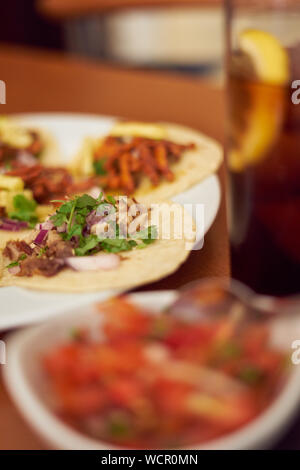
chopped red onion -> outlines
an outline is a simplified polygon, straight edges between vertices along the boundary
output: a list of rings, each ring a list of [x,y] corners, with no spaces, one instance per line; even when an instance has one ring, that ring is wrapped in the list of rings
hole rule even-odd
[[[44,223],[40,224],[40,229],[45,230],[53,230],[51,229],[55,226],[54,225],[51,220],[47,219]]]
[[[43,244],[44,241],[47,234],[48,234],[48,230],[46,230],[42,229],[38,234],[33,242],[35,245],[39,245]]]
[[[19,221],[5,218],[1,220],[0,221],[0,230],[11,231],[19,231],[28,228],[28,223],[23,221]]]
[[[96,212],[94,209],[86,218],[86,222],[88,226],[94,225],[93,224],[93,222],[96,216]]]
[[[88,228],[89,228],[101,221],[105,216],[104,214],[97,214],[97,213],[94,209],[86,218],[86,223]]]
[[[94,256],[72,257],[66,258],[66,264],[74,270],[77,271],[89,271],[106,270],[110,270],[115,269],[119,266],[120,262],[120,258],[117,254],[113,254],[104,253],[99,255]]]

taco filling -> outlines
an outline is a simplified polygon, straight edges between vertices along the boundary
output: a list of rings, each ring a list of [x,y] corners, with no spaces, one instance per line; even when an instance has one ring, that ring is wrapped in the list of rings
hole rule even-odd
[[[36,164],[45,146],[43,140],[38,132],[21,126],[13,121],[5,117],[0,117],[0,169],[4,172],[13,168],[17,168],[21,166],[27,166],[29,167]]]
[[[96,198],[86,194],[67,201],[52,201],[61,204],[54,214],[42,224],[38,224],[37,229],[29,241],[8,241],[2,255],[10,261],[6,266],[11,275],[30,277],[36,275],[51,277],[66,268],[76,271],[86,271],[109,270],[117,268],[124,258],[124,253],[136,249],[143,249],[156,240],[157,236],[157,227],[149,224],[151,210],[139,204],[133,199],[122,197],[116,199],[110,196],[105,197],[101,194]]]
[[[41,212],[38,208],[37,202],[33,198],[31,190],[24,189],[24,183],[20,178],[3,175],[0,175],[0,231],[11,231],[15,232],[26,229],[33,228],[41,217]]]
[[[136,190],[142,177],[149,180],[153,186],[157,186],[163,179],[171,183],[175,177],[171,167],[172,164],[180,160],[184,152],[195,148],[194,143],[186,144],[179,144],[163,139],[156,139],[141,137],[133,137],[107,136],[95,149],[93,156],[93,169],[95,174],[99,175],[102,186],[111,190],[121,189],[127,194],[131,194]]]
[[[136,197],[140,202],[147,203],[168,200],[199,183],[217,170],[222,160],[222,151],[217,143],[195,130],[174,124],[162,123],[122,122],[114,123],[108,135],[97,138],[90,136],[86,137],[79,151],[70,165],[70,169],[74,175],[98,178],[98,184],[104,189],[107,194],[126,194]]]
[[[62,198],[67,194],[75,194],[81,193],[93,188],[98,185],[98,181],[94,178],[83,178],[78,181],[76,181],[66,168],[60,167],[46,167],[39,164],[29,167],[21,167],[7,172],[7,176],[13,176],[21,178],[26,188],[31,190],[36,201],[41,204],[49,204],[53,199]]]

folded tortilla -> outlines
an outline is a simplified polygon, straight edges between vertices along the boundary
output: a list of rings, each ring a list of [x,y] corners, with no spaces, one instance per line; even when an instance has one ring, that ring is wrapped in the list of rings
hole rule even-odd
[[[39,290],[59,292],[75,292],[79,293],[112,289],[126,290],[158,280],[176,271],[187,258],[194,245],[196,235],[194,222],[189,214],[180,205],[166,202],[161,204],[151,205],[151,224],[154,223],[158,228],[158,239],[153,243],[142,249],[135,248],[131,251],[119,253],[122,258],[120,264],[116,269],[108,271],[101,270],[79,272],[66,268],[53,277],[45,277],[37,274],[31,277],[20,277],[10,274],[6,267],[11,261],[0,254],[0,286],[17,286]],[[33,240],[33,231],[26,240]]]
[[[176,143],[183,144],[196,143],[196,149],[185,151],[179,161],[170,166],[175,176],[174,181],[170,182],[162,179],[158,186],[153,186],[147,178],[143,177],[137,189],[133,195],[141,202],[146,203],[150,203],[153,201],[161,201],[169,199],[173,196],[186,190],[205,179],[207,177],[217,171],[223,159],[221,146],[217,142],[195,130],[180,125],[165,123],[158,123],[161,130],[160,137]],[[87,137],[84,141],[79,152],[72,162],[70,166],[71,171],[77,175],[89,175],[93,174],[92,157],[94,150],[99,144],[99,139]],[[124,123],[129,129],[130,125],[128,123]],[[117,125],[121,129],[122,123]]]

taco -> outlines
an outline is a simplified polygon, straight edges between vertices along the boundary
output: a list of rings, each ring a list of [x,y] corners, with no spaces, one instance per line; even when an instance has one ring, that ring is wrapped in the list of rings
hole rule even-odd
[[[0,172],[4,173],[19,167],[29,167],[39,163],[46,165],[54,165],[58,163],[59,159],[59,154],[57,145],[53,138],[46,131],[23,124],[21,120],[14,119],[4,116],[0,116]]]
[[[66,196],[83,193],[97,187],[99,188],[97,179],[94,177],[76,177],[70,173],[67,168],[61,167],[47,167],[39,164],[29,167],[21,167],[7,172],[5,176],[16,177],[23,181],[25,189],[31,191],[34,198],[39,204],[49,204],[52,200],[64,198]]]
[[[66,201],[61,201],[61,205],[39,230],[34,230],[23,240],[9,240],[3,250],[0,262],[0,286],[14,285],[47,291],[82,292],[116,289],[126,289],[157,280],[173,272],[186,260],[195,240],[195,228],[191,218],[180,205],[164,203],[147,206],[137,203],[135,199],[100,195],[97,199],[85,194]]]
[[[148,202],[168,199],[196,184],[217,170],[222,160],[222,151],[216,142],[194,130],[177,125],[165,123],[157,124],[152,124],[128,122],[120,122],[113,127],[108,136],[99,139],[87,137],[81,149],[71,165],[71,169],[76,175],[98,176],[99,185],[108,193],[112,194],[117,193],[132,195],[142,202]]]
[[[74,178],[64,167],[44,167],[40,165],[35,165],[31,167],[22,167],[13,171],[8,174],[0,174],[0,247],[4,245],[7,241],[14,239],[21,239],[27,236],[29,231],[37,224],[41,224],[55,209],[56,203],[52,203],[53,200],[65,198],[69,195],[76,195],[81,194],[87,191],[92,195],[98,198],[100,191],[99,187],[95,186],[95,181],[91,178]]]
[[[9,240],[15,238],[23,238],[27,236],[32,228],[38,223],[44,221],[45,219],[53,210],[52,206],[46,205],[38,205],[36,201],[33,197],[32,191],[28,189],[24,189],[24,183],[21,178],[4,175],[0,175],[0,246],[4,245]]]

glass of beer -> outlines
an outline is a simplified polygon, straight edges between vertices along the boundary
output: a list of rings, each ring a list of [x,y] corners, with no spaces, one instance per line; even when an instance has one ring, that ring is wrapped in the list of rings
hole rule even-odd
[[[226,149],[229,178],[229,219],[232,266],[232,277],[245,283],[259,293],[278,296],[300,293],[300,0],[226,0],[227,32],[227,75],[228,97],[227,142]]]

